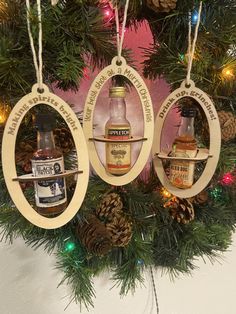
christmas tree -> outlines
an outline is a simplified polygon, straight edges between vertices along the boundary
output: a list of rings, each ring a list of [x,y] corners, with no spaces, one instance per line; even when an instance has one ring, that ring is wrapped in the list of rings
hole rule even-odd
[[[181,199],[173,196],[161,185],[152,166],[145,178],[141,176],[133,182],[122,187],[114,187],[104,182],[95,175],[91,176],[86,197],[80,210],[73,220],[61,228],[53,230],[44,230],[31,225],[18,211],[11,200],[6,188],[1,163],[0,172],[0,224],[3,237],[11,241],[16,237],[23,237],[26,243],[35,248],[43,246],[49,253],[56,249],[58,262],[57,266],[65,273],[62,282],[70,283],[72,299],[88,307],[93,304],[95,293],[92,283],[92,277],[105,270],[113,269],[113,280],[120,286],[122,295],[135,288],[137,282],[143,282],[143,271],[148,267],[161,267],[172,275],[190,272],[194,267],[194,258],[206,256],[213,260],[228,248],[235,227],[236,217],[234,206],[236,198],[235,194],[236,118],[235,113],[236,89],[236,5],[234,0],[204,0],[191,77],[197,86],[211,97],[218,112],[222,135],[222,144],[220,158],[216,172],[208,186],[197,195],[189,199]],[[121,23],[126,1],[59,0],[53,7],[50,1],[42,0],[44,82],[51,88],[77,91],[89,65],[94,69],[108,65],[116,54],[115,40],[116,36],[114,6],[118,5]],[[127,27],[136,27],[145,20],[149,24],[154,40],[153,45],[143,51],[145,57],[144,68],[144,75],[150,79],[161,77],[169,83],[171,90],[177,89],[186,76],[188,58],[187,54],[189,11],[192,11],[192,27],[194,28],[198,18],[199,1],[187,0],[135,0],[130,2],[128,12]],[[36,81],[27,29],[25,0],[0,0],[0,76],[1,134],[7,116],[18,100],[31,91],[32,86]],[[30,111],[23,121],[17,138],[16,161],[18,172],[24,174],[31,171],[30,160],[36,146],[34,129],[32,125],[33,116],[38,110],[48,111],[43,107]],[[55,133],[57,145],[61,147],[68,165],[74,162],[74,143],[65,123],[58,117],[58,125]],[[202,146],[209,144],[209,131],[206,120],[200,111],[200,117],[195,124],[199,142]],[[33,35],[36,43],[38,34],[38,23],[36,3],[29,12]],[[33,199],[34,190],[32,184],[21,184],[28,201]],[[74,182],[67,182],[69,198],[74,192]],[[123,54],[132,65],[132,55],[129,50],[125,50]],[[203,166],[199,165],[196,170],[201,174]]]

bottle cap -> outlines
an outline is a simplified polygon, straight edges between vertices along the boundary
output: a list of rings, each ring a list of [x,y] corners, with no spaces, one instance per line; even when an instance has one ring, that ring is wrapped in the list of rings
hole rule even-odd
[[[182,107],[181,114],[182,117],[195,117],[197,112],[197,111],[196,107],[190,106],[184,106],[186,107]]]
[[[35,117],[34,123],[37,130],[41,132],[48,132],[52,131],[55,128],[56,124],[55,116],[51,113],[38,113]]]
[[[109,97],[112,98],[124,98],[126,94],[126,90],[125,87],[121,86],[118,87],[118,86],[114,87],[111,87],[109,90]]]

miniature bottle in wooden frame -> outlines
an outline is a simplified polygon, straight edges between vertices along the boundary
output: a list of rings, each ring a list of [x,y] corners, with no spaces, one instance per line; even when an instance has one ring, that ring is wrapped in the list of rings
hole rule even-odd
[[[186,106],[181,109],[181,121],[180,125],[178,129],[178,134],[173,143],[172,147],[171,156],[176,157],[186,157],[192,158],[196,157],[197,153],[197,142],[194,135],[194,119],[196,116],[196,108],[194,107]],[[195,162],[186,160],[177,159],[170,161],[170,172],[169,179],[171,184],[177,187],[182,189],[189,188],[193,185],[194,180],[194,176]]]
[[[131,166],[131,144],[126,142],[127,143],[122,143],[122,140],[127,140],[131,138],[131,127],[129,122],[126,117],[126,105],[125,98],[126,92],[125,87],[112,87],[109,89],[110,105],[110,116],[105,126],[105,138],[112,140],[120,140],[120,143],[106,143],[106,171],[114,175],[121,175],[125,174],[130,170]]]
[[[54,127],[55,129],[55,118],[52,113],[42,114],[37,114],[35,118],[35,126],[37,130],[37,149],[34,153],[31,161],[32,165],[32,171],[35,176],[44,175],[48,175],[52,176],[52,179],[37,181],[34,182],[36,209],[38,213],[45,216],[49,216],[59,214],[65,210],[67,206],[67,197],[65,177],[58,177],[53,180],[53,176],[63,173],[65,171],[64,166],[64,160],[62,152],[56,147],[53,132]]]

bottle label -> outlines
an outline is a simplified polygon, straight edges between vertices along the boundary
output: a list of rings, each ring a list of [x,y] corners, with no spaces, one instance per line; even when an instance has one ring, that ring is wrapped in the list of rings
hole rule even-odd
[[[106,163],[108,171],[115,172],[118,174],[121,172],[128,171],[131,165],[131,144],[127,143],[107,143],[106,146]],[[112,127],[112,126],[106,129],[106,138],[114,140],[126,140],[130,138],[130,127],[126,126],[120,127],[116,126]]]
[[[193,185],[194,177],[194,171],[195,165],[194,161],[178,160],[172,160],[170,166],[170,175],[169,179],[172,184],[180,188],[188,188],[192,186]],[[196,156],[197,150],[190,150],[176,149],[174,153],[172,153],[172,156],[179,157],[185,157],[192,158]]]
[[[66,194],[66,189],[65,178],[57,178],[48,180],[38,181],[34,183],[35,188],[35,192],[36,206],[41,207],[50,207],[59,205],[64,203],[67,199]],[[64,162],[63,157],[59,157],[61,158],[46,160],[32,160],[32,171],[35,176],[53,176],[60,173],[64,172]]]

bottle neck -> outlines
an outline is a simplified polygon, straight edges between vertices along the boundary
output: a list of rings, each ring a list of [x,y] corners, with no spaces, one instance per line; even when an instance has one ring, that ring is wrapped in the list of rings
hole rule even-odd
[[[55,143],[53,133],[53,131],[44,132],[38,131],[37,134],[37,145],[38,149],[55,149]]]
[[[110,105],[110,117],[113,119],[126,118],[126,106],[124,98],[111,98]]]
[[[181,123],[178,131],[178,135],[181,136],[194,137],[194,117],[181,117]]]

